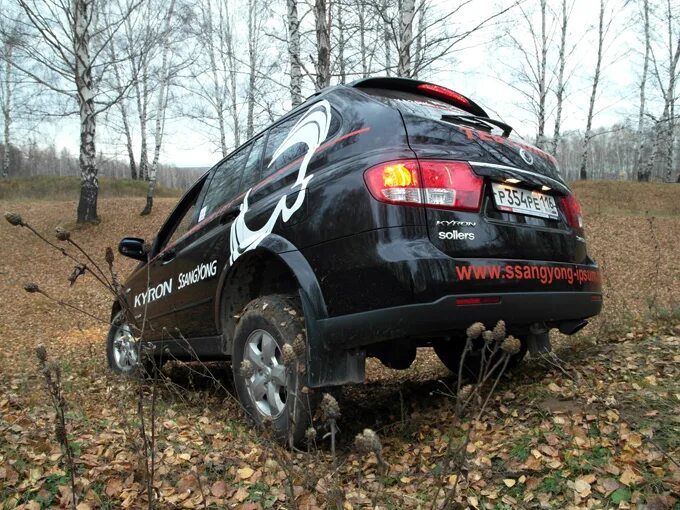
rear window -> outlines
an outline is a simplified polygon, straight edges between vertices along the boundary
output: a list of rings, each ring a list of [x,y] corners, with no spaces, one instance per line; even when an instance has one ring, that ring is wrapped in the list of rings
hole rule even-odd
[[[443,115],[469,115],[470,113],[462,109],[434,98],[420,95],[409,92],[385,89],[367,88],[361,88],[361,91],[366,93],[395,108],[405,113],[409,113],[417,116],[440,120]]]

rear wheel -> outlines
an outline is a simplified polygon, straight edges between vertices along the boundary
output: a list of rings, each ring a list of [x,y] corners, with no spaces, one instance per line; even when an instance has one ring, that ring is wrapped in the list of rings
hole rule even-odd
[[[480,339],[472,343],[472,349],[466,354],[462,372],[463,380],[476,380],[481,368],[483,355],[483,349],[487,349],[484,358],[486,363],[496,364],[502,353],[499,349],[490,361],[492,352],[487,344]],[[465,345],[465,340],[448,339],[435,342],[433,345],[435,352],[444,365],[457,377]],[[525,356],[527,351],[527,347],[526,342],[522,340],[521,347],[519,352],[511,356],[506,368],[506,372],[513,370],[519,365]]]
[[[303,391],[303,380],[305,333],[303,316],[297,301],[290,296],[280,295],[271,295],[255,299],[246,306],[235,329],[232,356],[232,365],[236,390],[241,404],[257,424],[271,424],[274,437],[280,441],[288,441],[294,444],[302,442],[306,428],[310,426],[313,413],[313,396],[308,388]]]

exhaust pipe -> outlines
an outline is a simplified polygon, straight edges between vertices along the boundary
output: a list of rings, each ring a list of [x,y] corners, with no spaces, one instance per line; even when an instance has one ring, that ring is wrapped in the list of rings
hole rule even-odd
[[[549,337],[549,330],[545,323],[535,323],[530,326],[530,332],[527,338],[527,346],[531,356],[551,352],[552,348]]]

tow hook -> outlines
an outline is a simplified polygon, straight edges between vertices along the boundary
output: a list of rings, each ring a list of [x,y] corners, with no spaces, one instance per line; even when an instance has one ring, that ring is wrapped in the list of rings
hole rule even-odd
[[[552,348],[549,337],[549,331],[545,324],[546,323],[535,323],[530,326],[530,332],[527,338],[527,346],[531,355],[537,355],[553,351]]]

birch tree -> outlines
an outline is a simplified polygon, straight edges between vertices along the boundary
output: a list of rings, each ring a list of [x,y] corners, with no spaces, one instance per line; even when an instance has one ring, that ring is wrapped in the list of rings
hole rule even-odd
[[[140,215],[147,215],[151,213],[153,206],[153,200],[156,186],[158,167],[167,107],[167,100],[171,77],[168,62],[171,43],[171,33],[173,14],[175,6],[175,0],[171,0],[165,18],[163,30],[161,33],[161,62],[159,75],[155,121],[154,140],[155,144],[153,160],[149,170],[149,182],[145,206]]]
[[[640,82],[640,91],[639,95],[640,99],[638,118],[638,126],[637,130],[638,136],[636,161],[637,163],[637,181],[650,181],[651,171],[647,171],[643,164],[643,155],[645,143],[644,128],[644,123],[647,77],[648,73],[651,48],[650,37],[649,0],[642,0],[642,9],[644,40],[645,51],[644,52],[642,72]]]
[[[411,57],[411,48],[413,41],[413,25],[415,14],[415,0],[401,0],[400,5],[399,50],[397,72],[397,76],[407,77],[411,77],[413,71]]]
[[[556,107],[554,131],[551,148],[551,153],[556,154],[560,139],[561,133],[561,125],[565,92],[565,69],[567,58],[567,38],[569,14],[567,6],[567,0],[562,0],[560,13],[561,15],[560,40],[558,58],[558,62],[557,81],[555,93],[556,97]]]
[[[547,0],[538,0],[538,12],[531,11],[525,4],[519,6],[520,20],[521,26],[526,27],[527,34],[518,31],[514,26],[509,28],[506,33],[512,51],[519,54],[521,58],[515,58],[510,66],[516,81],[507,83],[522,95],[525,101],[525,108],[535,120],[536,126],[536,134],[535,143],[537,147],[544,148],[546,139],[547,103],[549,90],[552,86],[551,76],[548,59],[548,51],[553,42],[552,34],[555,21],[548,10]],[[563,94],[563,84],[557,88],[559,94]],[[525,42],[525,34],[530,42]]]
[[[292,107],[295,107],[302,103],[302,72],[300,58],[300,28],[297,5],[297,0],[287,0],[287,24],[288,46],[290,73],[290,86]]]
[[[314,12],[316,35],[317,50],[316,61],[316,79],[315,84],[317,92],[318,91],[330,85],[330,63],[331,51],[330,44],[331,10],[329,4],[330,0],[315,0],[314,5]]]
[[[108,70],[110,63],[105,60],[107,46],[111,38],[106,34],[115,33],[139,4],[125,3],[120,10],[115,5],[104,4],[102,0],[74,0],[68,3],[48,0],[16,0],[24,16],[24,24],[32,30],[32,40],[20,46],[20,50],[26,58],[36,63],[37,70],[33,71],[15,64],[15,66],[49,91],[76,100],[80,127],[79,160],[81,184],[77,213],[77,223],[97,223],[97,201],[99,188],[95,142],[97,121],[97,115],[114,104],[120,97],[115,94],[107,94],[98,87],[102,74]],[[101,14],[106,8],[110,11],[111,26],[103,26]]]
[[[592,125],[595,103],[597,95],[601,69],[604,41],[605,35],[611,21],[605,26],[605,0],[600,0],[599,5],[598,30],[597,37],[597,53],[595,69],[593,77],[584,137],[579,177],[582,181],[588,179],[587,164],[590,141],[593,135],[592,130]]]

